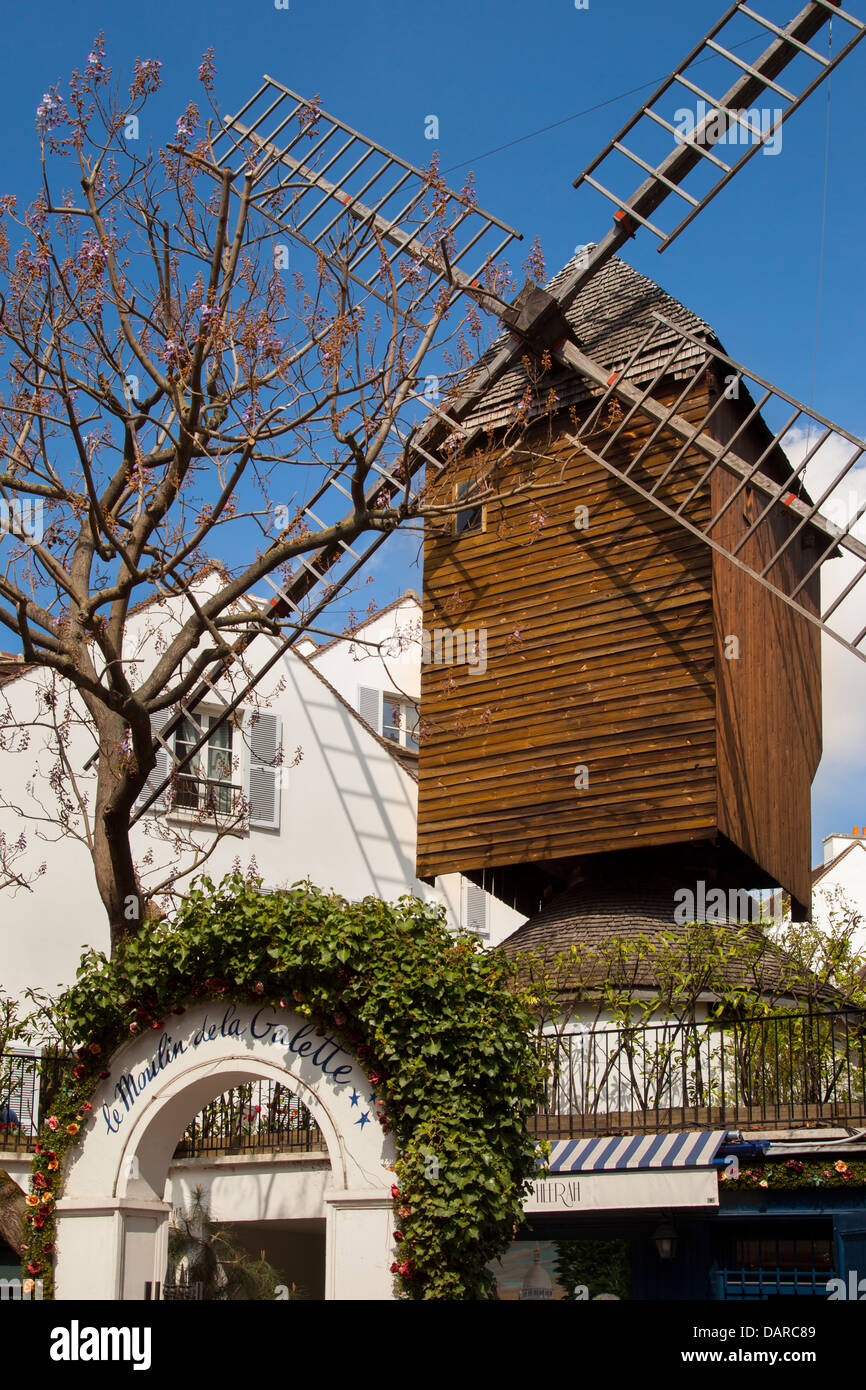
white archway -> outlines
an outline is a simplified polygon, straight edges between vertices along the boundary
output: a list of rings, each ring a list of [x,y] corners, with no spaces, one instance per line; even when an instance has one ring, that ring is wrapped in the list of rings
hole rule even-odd
[[[255,1079],[275,1080],[293,1092],[309,1110],[323,1134],[331,1166],[331,1184],[326,1194],[326,1298],[391,1298],[392,1227],[391,1170],[393,1146],[376,1121],[375,1094],[354,1057],[302,1015],[275,1006],[212,1002],[189,1009],[182,1016],[131,1040],[110,1058],[110,1074],[95,1091],[87,1130],[71,1155],[63,1193],[56,1206],[56,1298],[141,1299],[146,1281],[162,1281],[166,1266],[169,1204],[164,1197],[169,1164],[181,1133],[203,1106],[227,1089]]]

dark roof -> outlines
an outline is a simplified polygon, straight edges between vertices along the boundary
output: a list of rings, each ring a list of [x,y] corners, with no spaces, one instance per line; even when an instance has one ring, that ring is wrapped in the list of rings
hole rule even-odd
[[[709,325],[652,281],[615,257],[602,267],[573,302],[566,315],[582,350],[607,369],[622,368],[654,323],[652,312],[657,310],[679,326],[705,339],[718,342]],[[504,425],[514,419],[514,408],[526,390],[528,380],[524,367],[519,365],[507,373],[486,393],[480,406],[464,420],[464,429],[480,425],[492,428]],[[556,370],[545,376],[541,398],[553,387],[563,408],[590,397],[591,386],[570,369]],[[665,344],[670,348],[676,340],[672,332],[660,328],[650,347],[649,355],[639,354],[626,375],[630,380],[644,380],[652,376],[665,361]],[[544,287],[554,294],[576,262],[571,261]],[[684,375],[684,366],[696,365],[702,354],[696,346],[693,356],[679,358],[677,375]],[[501,337],[479,361],[481,368],[508,339]]]
[[[566,966],[558,982],[564,994],[593,983],[592,956],[617,941],[632,942],[643,935],[658,947],[663,936],[669,941],[682,943],[683,960],[696,969],[700,964],[700,935],[693,926],[674,922],[674,893],[682,884],[664,878],[647,885],[623,882],[619,874],[610,874],[606,883],[601,877],[571,888],[556,897],[502,943],[502,949],[512,960],[524,951],[550,959],[577,946],[583,957],[583,967],[576,965],[573,977]],[[839,993],[827,985],[811,990],[791,988],[788,978],[788,956],[767,939],[759,925],[733,922],[726,925],[709,924],[714,934],[722,935],[727,931],[744,931],[757,942],[763,940],[768,944],[761,971],[761,992],[772,995],[810,993],[836,1002]],[[708,983],[709,993],[731,987],[757,987],[747,959],[731,958]],[[636,973],[629,972],[629,980],[636,988],[653,989],[658,985],[650,953],[637,962]]]
[[[25,662],[22,655],[0,652],[0,685],[12,680],[33,669],[33,663]]]

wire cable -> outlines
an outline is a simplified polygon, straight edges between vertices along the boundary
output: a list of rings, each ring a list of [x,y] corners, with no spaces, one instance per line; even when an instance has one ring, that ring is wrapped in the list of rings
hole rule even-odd
[[[444,175],[481,161],[585,116],[591,114],[628,97],[658,86],[670,74],[666,73],[660,76],[642,83],[617,95],[588,107],[477,155],[459,162],[440,171]],[[760,39],[761,35],[755,35],[731,46],[731,51],[747,47]],[[715,55],[710,55],[693,63],[695,67],[713,60]]]

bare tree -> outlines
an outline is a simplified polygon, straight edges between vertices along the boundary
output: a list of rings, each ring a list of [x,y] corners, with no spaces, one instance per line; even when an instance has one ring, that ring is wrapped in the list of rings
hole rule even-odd
[[[113,82],[100,35],[82,72],[73,72],[66,97],[52,87],[37,108],[43,192],[20,214],[14,195],[0,198],[0,343],[5,381],[0,410],[0,622],[18,637],[25,661],[46,673],[43,721],[54,729],[58,766],[45,816],[67,833],[76,816],[92,858],[114,945],[138,927],[123,907],[134,897],[152,915],[152,889],[143,888],[130,845],[131,812],[153,767],[152,716],[183,703],[215,660],[229,661],[252,633],[280,634],[288,619],[253,606],[244,597],[263,580],[284,584],[293,562],[309,552],[454,511],[451,501],[412,481],[421,383],[434,370],[444,393],[484,346],[479,308],[440,280],[448,245],[442,182],[435,165],[428,171],[424,231],[397,263],[388,259],[376,224],[345,211],[305,270],[284,274],[274,248],[292,222],[294,188],[283,170],[265,207],[252,158],[238,173],[220,167],[214,156],[214,66],[209,52],[198,71],[211,116],[206,125],[192,102],[177,121],[176,137],[155,153],[136,153],[148,101],[160,86],[160,62],[138,59],[127,92]],[[128,646],[128,618],[133,604],[182,597],[186,613],[145,672]],[[95,792],[83,797],[63,751],[71,720],[70,691],[93,733],[96,771]],[[339,467],[351,509],[314,529],[306,507],[310,489]],[[360,287],[351,270],[362,250],[381,256],[377,295]],[[482,452],[466,458],[478,495],[494,495]],[[197,575],[218,553],[223,564],[205,599],[197,598]],[[312,102],[298,114],[299,133],[314,145],[319,108]],[[496,295],[511,280],[506,268],[489,265],[485,284]],[[514,488],[532,486],[525,455]],[[393,483],[376,488],[377,469],[385,464]]]

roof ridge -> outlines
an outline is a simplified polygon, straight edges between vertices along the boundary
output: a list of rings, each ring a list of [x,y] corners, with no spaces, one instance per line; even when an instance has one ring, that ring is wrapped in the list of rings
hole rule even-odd
[[[313,674],[374,740],[389,753],[394,760],[413,780],[417,781],[417,772],[403,760],[406,756],[413,757],[412,752],[397,745],[376,732],[352,705],[327,679],[315,666],[312,659],[293,648],[290,654],[303,663],[306,668]]]
[[[409,588],[382,609],[368,616],[349,633],[333,637],[327,642],[317,646],[315,651],[310,654],[310,659],[313,660],[340,642],[351,642],[356,635],[364,630],[371,624],[407,600],[412,599],[423,612],[423,608],[420,597],[414,589]]]

